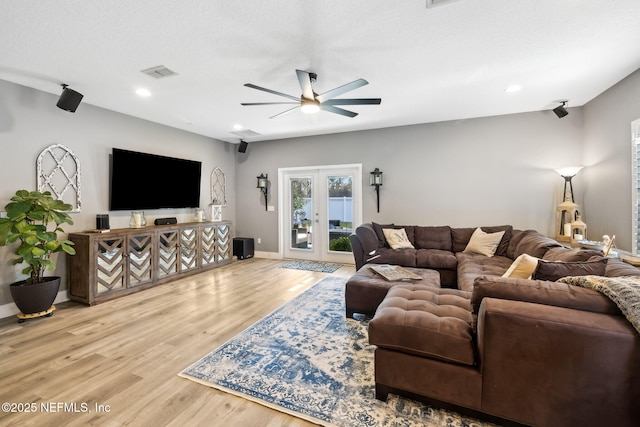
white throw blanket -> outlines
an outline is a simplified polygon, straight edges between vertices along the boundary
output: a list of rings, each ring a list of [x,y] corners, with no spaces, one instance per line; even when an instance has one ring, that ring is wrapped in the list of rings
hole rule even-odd
[[[586,276],[565,277],[556,281],[558,282],[593,289],[602,293],[612,300],[620,309],[625,316],[640,334],[640,277],[632,276],[608,277],[590,275]]]

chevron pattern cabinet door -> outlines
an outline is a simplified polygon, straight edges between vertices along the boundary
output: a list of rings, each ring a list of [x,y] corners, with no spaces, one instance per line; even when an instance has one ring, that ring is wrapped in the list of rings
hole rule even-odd
[[[125,288],[125,279],[124,244],[125,242],[123,238],[97,240],[97,258],[95,275],[96,279],[96,294],[101,294],[120,290]]]
[[[232,256],[230,232],[230,228],[227,224],[222,224],[216,227],[216,262],[220,262],[230,260]]]
[[[197,267],[197,250],[198,242],[197,233],[195,228],[181,229],[180,248],[180,272],[193,269]]]
[[[203,266],[211,264],[216,262],[215,254],[216,246],[216,226],[204,226],[199,230],[201,230],[200,239],[201,262]]]
[[[128,239],[128,252],[129,256],[128,271],[128,286],[132,287],[152,281],[152,235],[150,234],[131,236]]]
[[[179,247],[178,242],[179,234],[178,230],[172,230],[159,233],[158,252],[158,268],[157,272],[158,278],[161,278],[179,273],[179,265],[178,261],[179,255]]]

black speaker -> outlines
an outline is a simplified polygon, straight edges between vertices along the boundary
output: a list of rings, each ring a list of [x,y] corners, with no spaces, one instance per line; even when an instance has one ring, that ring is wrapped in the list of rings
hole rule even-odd
[[[238,148],[238,152],[241,153],[245,153],[248,146],[248,143],[244,141],[241,141]]]
[[[97,214],[96,217],[96,229],[99,230],[109,230],[110,228],[109,219],[109,215],[107,214]]]
[[[83,95],[67,87],[64,87],[63,91],[57,103],[57,107],[70,112],[75,112],[81,101],[83,97]]]
[[[154,224],[157,225],[163,225],[176,224],[177,222],[177,218],[175,217],[169,217],[165,218],[158,218],[154,220]]]
[[[254,238],[233,238],[233,255],[237,257],[238,260],[244,260],[242,259],[252,258],[254,255]]]

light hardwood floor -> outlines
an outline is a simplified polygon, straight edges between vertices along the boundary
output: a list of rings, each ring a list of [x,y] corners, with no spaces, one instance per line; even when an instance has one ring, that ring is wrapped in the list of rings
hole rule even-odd
[[[255,259],[234,262],[226,266],[91,307],[69,302],[60,304],[52,317],[33,320],[18,324],[15,318],[0,319],[0,402],[12,403],[22,413],[0,412],[0,425],[5,426],[259,426],[309,426],[313,424],[177,376],[178,373],[293,297],[330,274],[280,268],[283,261]],[[344,266],[333,275],[348,277],[354,273],[354,266]],[[24,412],[33,403],[37,404],[35,413]],[[42,411],[42,403],[49,405],[50,412]],[[102,405],[103,410],[108,412],[98,412],[95,405]]]

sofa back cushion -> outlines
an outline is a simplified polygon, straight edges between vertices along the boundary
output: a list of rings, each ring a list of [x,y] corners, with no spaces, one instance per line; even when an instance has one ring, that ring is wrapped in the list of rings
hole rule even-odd
[[[596,256],[602,256],[601,252],[593,250],[584,250],[572,249],[564,247],[555,247],[548,250],[543,257],[543,260],[548,261],[562,261],[567,262],[588,261],[591,257]]]
[[[448,226],[414,226],[415,238],[415,242],[414,246],[418,249],[436,249],[450,251],[452,250],[452,245],[451,228]]]
[[[528,302],[608,314],[622,315],[616,304],[607,297],[599,292],[594,290],[561,283],[537,280],[530,280],[518,278],[507,278],[492,276],[482,276],[475,279],[471,300],[473,313],[477,314],[483,298],[495,298]]]
[[[504,234],[495,252],[495,255],[500,256],[508,256],[507,253],[512,236],[513,228],[511,225],[502,225],[500,226],[481,226],[481,230],[487,233],[494,233],[504,231]],[[452,246],[453,252],[463,252],[467,246],[470,239],[477,227],[472,228],[451,228]]]
[[[555,281],[561,278],[571,276],[585,276],[589,275],[604,276],[608,259],[603,257],[588,261],[567,262],[557,261],[559,262],[539,260],[536,268],[531,278],[539,280]]]
[[[541,259],[549,249],[556,247],[562,247],[562,245],[556,241],[548,237],[547,237],[536,231],[528,230],[521,239],[514,251],[513,256],[516,258],[524,253]]]

